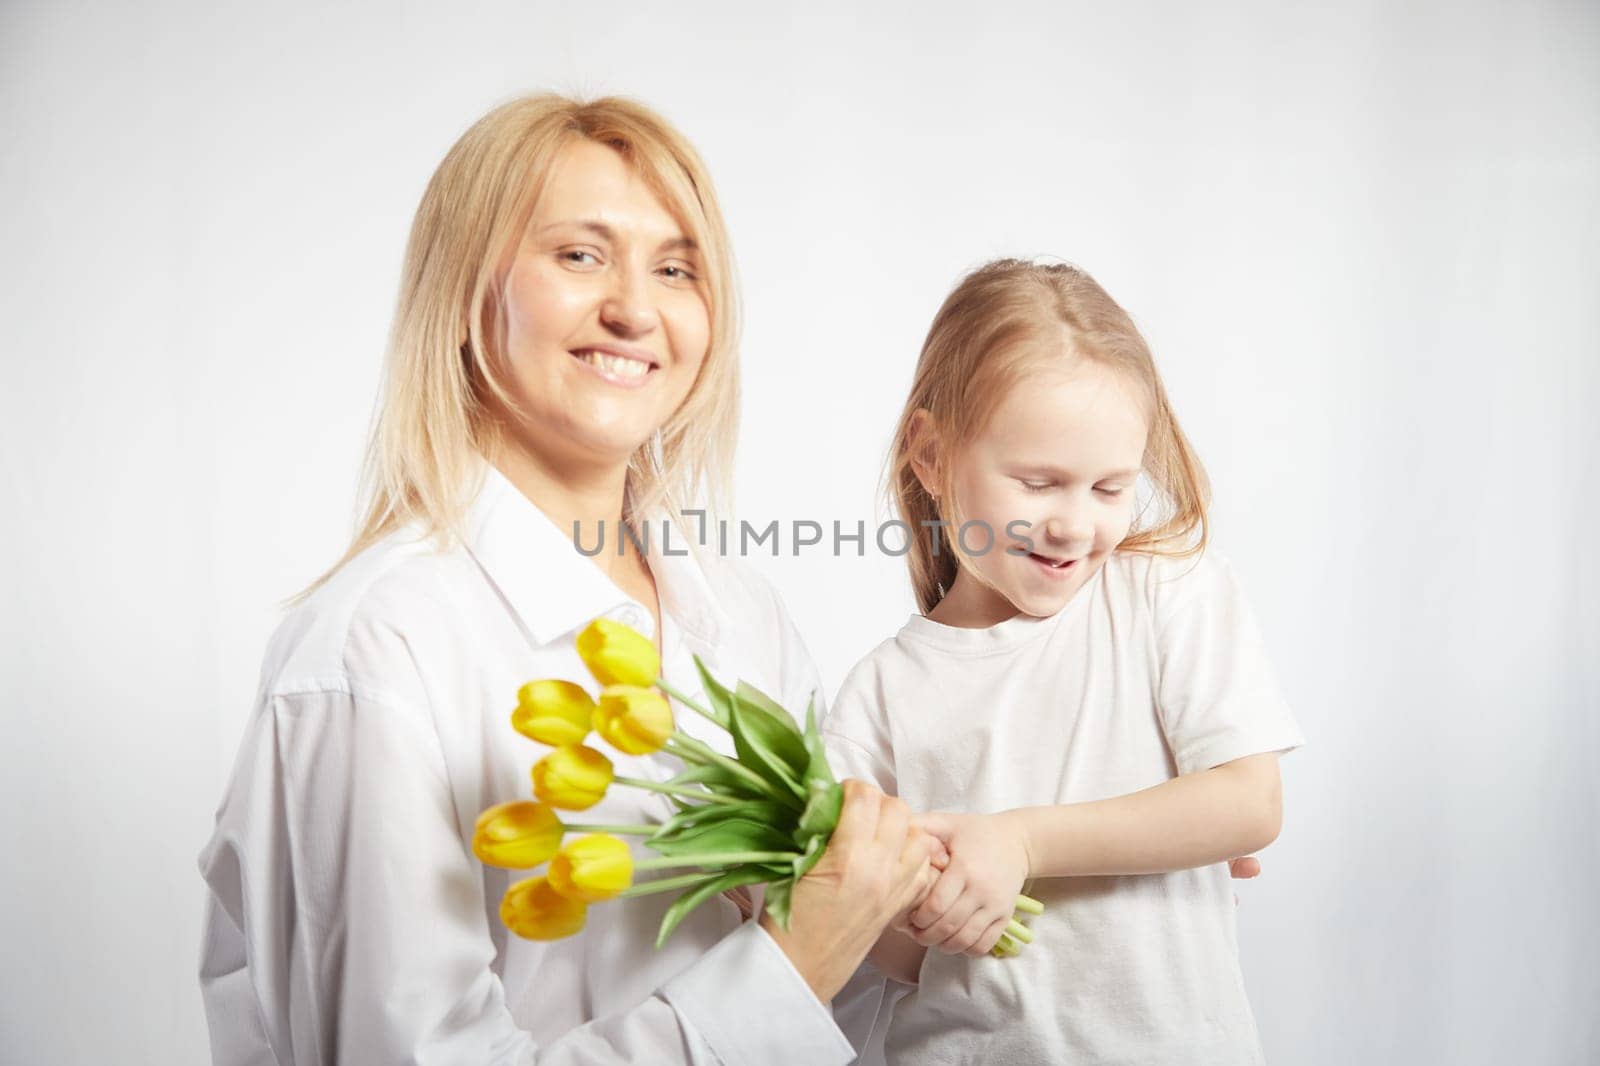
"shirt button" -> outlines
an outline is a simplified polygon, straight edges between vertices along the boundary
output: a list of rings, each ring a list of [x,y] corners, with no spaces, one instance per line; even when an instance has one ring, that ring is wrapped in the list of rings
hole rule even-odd
[[[620,621],[631,627],[638,628],[643,624],[643,615],[637,608],[627,607],[620,612]]]

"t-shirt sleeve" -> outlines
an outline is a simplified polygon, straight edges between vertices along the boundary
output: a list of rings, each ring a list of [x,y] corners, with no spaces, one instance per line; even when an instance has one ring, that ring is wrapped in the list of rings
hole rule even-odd
[[[1163,730],[1180,774],[1198,772],[1250,755],[1272,752],[1282,753],[1301,746],[1305,740],[1276,682],[1258,626],[1230,565],[1210,552],[1197,560],[1160,560],[1151,568],[1159,674],[1158,705]]]
[[[838,779],[855,778],[871,783],[888,795],[899,795],[899,789],[885,697],[877,673],[869,658],[850,672],[821,724],[821,732],[831,767]]]

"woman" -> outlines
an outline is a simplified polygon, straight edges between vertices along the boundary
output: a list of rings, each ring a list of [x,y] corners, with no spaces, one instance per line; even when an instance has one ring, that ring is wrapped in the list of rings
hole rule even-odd
[[[217,1063],[848,1062],[852,1053],[826,1008],[888,921],[927,891],[936,841],[912,829],[904,805],[853,782],[828,856],[795,890],[791,931],[747,921],[731,899],[697,909],[659,952],[652,933],[669,899],[656,895],[600,908],[580,936],[544,944],[509,936],[496,914],[510,875],[478,865],[468,846],[478,812],[526,794],[537,747],[508,728],[508,709],[517,686],[533,677],[584,677],[572,638],[593,616],[610,615],[654,636],[672,682],[694,691],[693,653],[726,678],[743,677],[799,707],[817,687],[816,671],[774,592],[751,572],[708,553],[677,554],[695,529],[675,529],[677,549],[644,555],[617,532],[622,521],[658,523],[728,481],[737,390],[735,301],[726,236],[708,176],[691,147],[657,115],[626,101],[532,96],[495,109],[462,136],[435,173],[412,224],[383,397],[369,453],[366,518],[346,557],[304,596],[270,641],[256,707],[200,867],[210,888],[201,978]],[[661,797],[615,789],[584,821],[634,824],[670,813]],[[657,756],[617,757],[619,773],[663,779],[675,771]],[[688,715],[679,725],[727,751],[727,739]]]

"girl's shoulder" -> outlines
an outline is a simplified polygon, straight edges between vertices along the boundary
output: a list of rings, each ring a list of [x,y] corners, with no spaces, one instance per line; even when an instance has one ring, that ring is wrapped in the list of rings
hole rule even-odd
[[[1159,623],[1199,603],[1217,603],[1239,599],[1241,594],[1237,577],[1229,560],[1215,548],[1209,547],[1199,553],[1182,556],[1117,551],[1107,562],[1103,578],[1107,602],[1121,601],[1129,606],[1147,613]]]

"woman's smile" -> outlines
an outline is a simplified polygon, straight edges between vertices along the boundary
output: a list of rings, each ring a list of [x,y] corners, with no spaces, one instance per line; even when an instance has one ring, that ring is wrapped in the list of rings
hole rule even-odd
[[[570,350],[571,353],[586,370],[598,378],[619,387],[632,389],[642,387],[652,373],[659,369],[660,362],[647,352],[634,346],[609,342]]]

